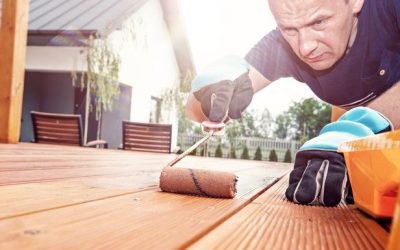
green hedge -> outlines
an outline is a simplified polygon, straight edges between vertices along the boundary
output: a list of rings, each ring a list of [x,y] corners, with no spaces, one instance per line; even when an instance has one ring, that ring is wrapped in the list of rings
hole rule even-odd
[[[241,159],[250,159],[249,152],[247,146],[245,145],[243,149],[243,151],[241,155]]]
[[[222,147],[221,149],[221,144],[218,144],[218,145],[215,152],[215,157],[222,158],[223,156]]]
[[[277,154],[275,150],[274,149],[270,151],[269,157],[269,161],[277,162],[278,160]]]
[[[291,163],[292,161],[291,152],[288,148],[287,150],[284,157],[284,162],[286,162]]]
[[[262,152],[260,146],[258,146],[255,153],[254,160],[258,160],[261,161],[262,159]]]

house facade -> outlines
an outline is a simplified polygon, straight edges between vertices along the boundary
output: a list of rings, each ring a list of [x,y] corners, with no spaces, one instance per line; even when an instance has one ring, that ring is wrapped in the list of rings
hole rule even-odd
[[[194,71],[193,65],[183,26],[179,18],[179,5],[177,1],[165,0],[126,0],[110,1],[88,0],[50,1],[30,0],[29,26],[22,119],[21,128],[21,141],[29,141],[33,139],[31,122],[29,113],[33,110],[45,112],[82,114],[84,118],[85,92],[79,82],[80,75],[87,70],[87,57],[86,40],[94,34],[107,41],[121,59],[119,76],[120,88],[120,95],[115,101],[112,111],[104,112],[102,119],[101,139],[108,141],[110,148],[116,148],[122,143],[122,121],[127,120],[143,122],[159,122],[173,124],[173,148],[177,140],[177,119],[175,110],[163,111],[163,120],[159,119],[160,112],[159,108],[162,95],[167,89],[179,87],[180,79],[189,71]],[[97,126],[93,111],[89,123],[88,140],[95,139]],[[77,82],[73,85],[71,72],[76,72],[78,76]]]

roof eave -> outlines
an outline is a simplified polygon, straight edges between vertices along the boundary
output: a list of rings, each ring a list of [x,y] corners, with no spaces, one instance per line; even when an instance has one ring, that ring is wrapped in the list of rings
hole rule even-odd
[[[87,46],[86,41],[89,37],[98,32],[95,30],[28,30],[28,46],[73,46],[71,47],[80,46]]]

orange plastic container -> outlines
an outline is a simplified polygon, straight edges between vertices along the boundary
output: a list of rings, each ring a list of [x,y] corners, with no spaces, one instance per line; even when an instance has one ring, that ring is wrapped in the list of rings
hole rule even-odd
[[[397,205],[395,211],[394,217],[392,223],[392,225],[390,231],[390,236],[388,245],[387,249],[390,250],[396,250],[400,249],[400,195],[398,195],[397,201]]]
[[[389,132],[343,143],[339,147],[339,152],[343,152],[348,170],[350,180],[352,185],[355,205],[375,218],[392,218],[395,210],[397,196],[400,184],[400,130]]]

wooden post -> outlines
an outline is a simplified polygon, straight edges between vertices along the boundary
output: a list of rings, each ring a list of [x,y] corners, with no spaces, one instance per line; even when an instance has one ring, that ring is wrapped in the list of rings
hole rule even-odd
[[[1,88],[0,93],[0,143],[16,143],[19,141],[20,133],[22,106],[24,80],[25,60],[27,35],[29,0],[2,0],[2,14],[0,40],[0,84]]]

